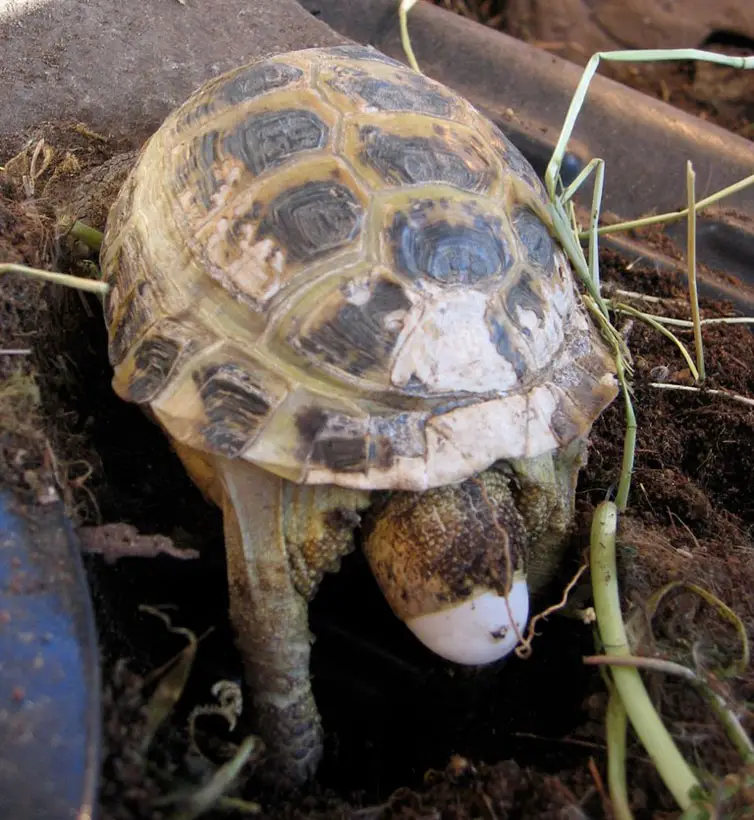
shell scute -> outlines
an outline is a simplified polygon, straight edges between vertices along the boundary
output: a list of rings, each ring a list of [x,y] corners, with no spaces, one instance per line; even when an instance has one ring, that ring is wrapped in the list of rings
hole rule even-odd
[[[350,281],[328,295],[307,317],[289,338],[289,343],[318,365],[331,365],[344,377],[370,377],[377,382],[383,381],[387,362],[392,355],[407,312],[411,306],[411,301],[403,285],[392,277],[378,271]]]
[[[448,213],[434,202],[414,204],[406,210],[395,213],[386,238],[391,247],[393,263],[396,269],[412,280],[421,277],[429,278],[444,285],[475,285],[495,277],[502,280],[514,261],[498,216],[472,210],[469,219],[462,213]]]
[[[519,241],[523,248],[526,259],[530,264],[538,266],[545,274],[552,276],[555,272],[555,245],[549,229],[539,217],[530,210],[525,208],[516,210],[513,216],[512,223]]]
[[[188,313],[159,319],[133,349],[129,360],[119,369],[118,390],[129,400],[143,404],[154,399],[168,386],[172,376],[195,355],[208,349],[218,342],[218,337],[211,333],[204,324],[196,320]]]
[[[450,119],[458,109],[457,98],[437,83],[413,72],[404,66],[383,65],[379,63],[366,66],[357,62],[352,63],[323,61],[318,71],[318,84],[327,99],[339,110],[345,113],[394,112],[414,112]]]
[[[234,299],[242,301],[258,312],[265,311],[271,299],[287,288],[298,273],[320,260],[348,250],[358,251],[365,215],[368,209],[368,197],[343,162],[328,155],[302,160],[290,167],[284,166],[258,183],[243,189],[210,219],[185,240],[206,272]]]
[[[309,180],[278,194],[269,204],[259,223],[257,237],[273,236],[283,250],[287,259],[295,263],[309,263],[333,252],[352,242],[358,235],[362,226],[364,210],[358,198],[346,184],[331,180]]]
[[[260,379],[256,377],[246,368],[235,362],[227,362],[220,364],[211,363],[192,374],[208,421],[200,430],[210,448],[229,457],[235,457],[246,447],[266,418],[272,406],[270,398],[266,393]]]
[[[237,68],[210,81],[184,103],[176,117],[175,127],[179,132],[189,129],[199,122],[209,119],[220,110],[254,100],[272,92],[305,84],[308,78],[305,70],[298,66],[272,59]]]
[[[463,479],[500,459],[533,457],[582,435],[617,392],[609,355],[578,302],[568,261],[554,239],[545,189],[530,166],[497,127],[454,92],[369,48],[311,49],[260,61],[215,79],[190,98],[150,140],[114,208],[103,248],[103,272],[112,289],[105,303],[116,389],[129,400],[147,404],[174,439],[197,449],[251,461],[293,481],[367,489],[421,489]]]
[[[161,314],[160,307],[149,293],[152,289],[149,284],[142,282],[120,305],[117,318],[113,320],[109,339],[108,352],[110,364],[115,367],[125,359],[132,347],[138,340],[157,320]]]

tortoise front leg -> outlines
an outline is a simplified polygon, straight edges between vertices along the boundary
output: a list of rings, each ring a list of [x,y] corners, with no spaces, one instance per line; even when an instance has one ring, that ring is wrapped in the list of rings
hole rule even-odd
[[[322,754],[322,733],[319,714],[312,695],[309,666],[312,638],[308,626],[308,602],[314,595],[324,572],[338,570],[340,557],[353,549],[353,529],[359,522],[358,512],[369,504],[369,493],[332,486],[310,486],[294,484],[242,460],[233,461],[216,457],[211,470],[199,466],[207,457],[185,452],[179,453],[199,486],[223,508],[230,601],[230,615],[256,712],[257,727],[268,749],[269,774],[280,784],[298,785],[314,774]]]
[[[223,490],[222,496],[231,618],[256,712],[257,729],[264,740],[275,779],[291,785],[300,784],[314,774],[322,754],[322,730],[310,683],[309,666],[312,637],[309,630],[307,601],[294,587],[285,539],[283,501],[285,480],[245,462],[217,458],[216,468]]]

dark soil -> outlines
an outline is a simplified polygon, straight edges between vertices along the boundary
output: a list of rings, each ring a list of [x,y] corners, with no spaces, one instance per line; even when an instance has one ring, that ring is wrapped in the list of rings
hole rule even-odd
[[[209,688],[218,680],[238,680],[240,673],[227,620],[221,520],[188,479],[160,431],[135,408],[120,401],[112,391],[99,301],[12,275],[2,279],[0,350],[29,349],[29,354],[0,355],[3,428],[0,432],[0,482],[32,500],[42,479],[52,477],[77,525],[129,524],[143,534],[168,536],[176,548],[196,549],[200,557],[185,561],[166,555],[109,561],[99,553],[85,557],[97,608],[104,664],[106,751],[102,797],[102,817],[144,820],[170,816],[172,809],[155,808],[155,798],[204,781],[223,759],[223,743],[240,740],[217,715],[197,719],[197,743],[213,758],[214,766],[189,750],[187,719],[193,707],[213,702]],[[426,653],[391,615],[358,552],[345,560],[340,574],[326,578],[312,608],[314,685],[327,732],[326,758],[316,787],[286,798],[269,794],[252,777],[244,793],[269,818],[467,818],[610,817],[605,795],[604,684],[599,672],[581,661],[594,651],[593,632],[576,620],[553,616],[543,624],[530,661],[515,659],[481,672],[452,668]],[[621,519],[620,570],[627,615],[645,615],[648,597],[672,580],[704,587],[735,611],[751,637],[754,621],[754,502],[748,490],[754,462],[754,409],[725,396],[660,390],[649,382],[691,383],[677,349],[648,327],[634,322],[627,335],[634,358],[633,384],[639,431],[631,507]],[[78,215],[101,227],[107,207],[75,193],[106,177],[112,191],[126,169],[115,145],[67,127],[42,131],[56,152],[28,190],[19,181],[29,170],[30,152],[0,176],[0,257],[72,272],[86,271],[82,250],[61,239],[55,225],[65,200],[65,222]],[[666,595],[643,635],[641,650],[712,672],[729,667],[741,653],[733,628],[700,598],[680,588]],[[701,770],[717,777],[737,771],[740,765],[714,718],[686,684],[649,674],[651,691],[683,753]],[[172,623],[202,636],[190,678],[175,710],[152,744],[148,765],[139,749],[154,683],[148,675],[183,648],[184,642],[141,606],[170,604]],[[622,405],[617,401],[595,425],[589,462],[581,478],[571,574],[586,544],[591,511],[617,484],[624,425]],[[746,325],[705,327],[704,336],[709,388],[754,397],[754,337]],[[626,265],[622,259],[603,253],[603,278],[618,287],[665,298],[661,304],[631,304],[667,316],[687,317],[685,294],[673,275]],[[628,765],[631,803],[637,818],[673,816],[674,805],[639,745],[631,739]],[[715,684],[738,705],[744,727],[753,732],[754,675],[749,671]],[[705,302],[704,317],[733,314],[728,304]]]

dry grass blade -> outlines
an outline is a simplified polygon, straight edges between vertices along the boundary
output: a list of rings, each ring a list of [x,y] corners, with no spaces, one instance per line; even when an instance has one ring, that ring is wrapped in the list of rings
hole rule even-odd
[[[17,273],[84,291],[103,296],[109,291],[109,287],[106,283],[66,274],[48,271],[19,264],[11,263],[0,263],[0,274]]]
[[[146,753],[157,731],[171,712],[182,695],[195,658],[198,642],[196,635],[186,628],[173,627],[168,616],[159,610],[142,604],[139,610],[153,615],[163,621],[170,632],[186,637],[188,644],[175,658],[170,661],[169,668],[162,675],[147,707],[147,720],[143,735],[142,751]]]
[[[688,208],[682,210],[649,216],[629,221],[602,226],[598,231],[599,236],[623,232],[649,226],[676,222],[688,217]],[[720,190],[709,196],[695,202],[694,209],[698,213],[711,205],[748,187],[754,185],[754,173],[737,182]],[[579,238],[588,238],[588,231],[581,233]]]
[[[692,164],[687,162],[687,192],[688,202],[687,241],[687,261],[689,288],[690,304],[694,333],[694,339],[697,363],[697,372],[696,380],[703,383],[706,377],[705,368],[703,343],[701,329],[696,274],[696,220],[695,197],[695,174]]]
[[[233,758],[217,770],[212,778],[200,789],[190,792],[186,791],[169,795],[155,802],[156,807],[179,804],[184,806],[171,816],[170,820],[194,820],[213,808],[225,806],[243,814],[258,815],[262,808],[256,803],[238,800],[229,800],[224,796],[232,787],[244,768],[254,755],[260,754],[263,748],[261,741],[254,735],[247,737],[241,744]]]
[[[696,366],[691,356],[683,343],[670,331],[661,324],[655,317],[637,310],[625,304],[619,303],[613,306],[615,310],[639,319],[645,322],[662,335],[669,339],[678,348],[695,380],[700,377]]]
[[[754,407],[754,399],[725,391],[716,389],[707,389],[686,385],[668,383],[650,382],[649,386],[659,389],[687,392],[703,393],[707,395],[719,396],[723,396],[739,403]]]
[[[734,627],[741,643],[741,655],[738,661],[729,669],[720,671],[719,674],[724,677],[736,677],[744,674],[749,667],[750,659],[750,649],[746,626],[735,612],[716,596],[707,590],[695,584],[679,581],[675,581],[666,585],[654,593],[646,602],[645,611],[650,620],[654,617],[661,602],[670,592],[681,589],[686,590],[700,597],[717,611],[720,616]]]

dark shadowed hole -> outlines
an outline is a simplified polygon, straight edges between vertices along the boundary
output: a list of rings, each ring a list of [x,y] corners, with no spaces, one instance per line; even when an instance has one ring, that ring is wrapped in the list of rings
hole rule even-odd
[[[718,46],[738,48],[750,51],[754,51],[754,39],[736,31],[716,30],[711,33],[699,46],[703,49]]]

